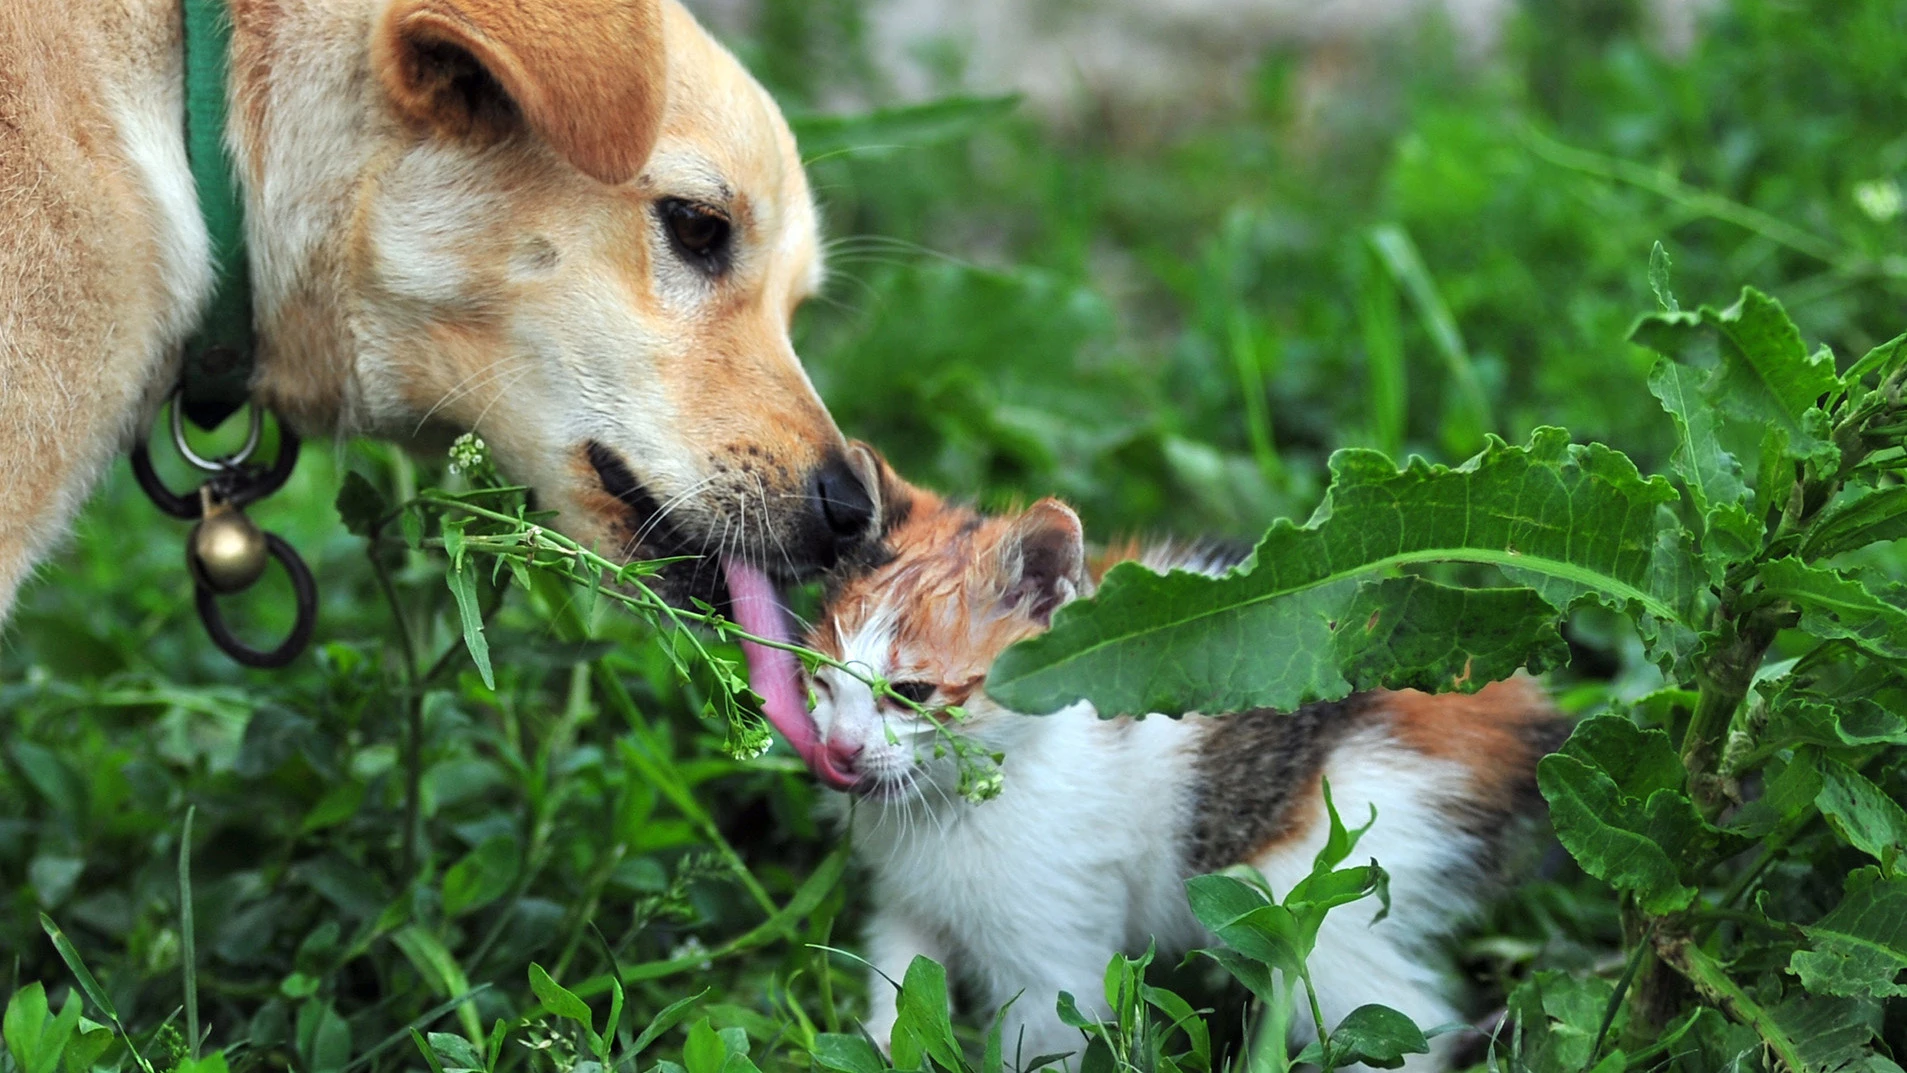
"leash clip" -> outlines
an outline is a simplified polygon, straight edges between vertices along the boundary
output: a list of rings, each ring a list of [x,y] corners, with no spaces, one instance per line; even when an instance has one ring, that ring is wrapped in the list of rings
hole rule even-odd
[[[183,433],[181,396],[176,390],[169,401],[171,438],[177,451],[192,466],[211,475],[193,494],[180,495],[165,486],[152,465],[146,436],[142,436],[131,451],[131,466],[141,488],[162,512],[179,519],[196,521],[186,544],[186,562],[194,581],[196,609],[209,636],[232,660],[249,667],[268,669],[287,666],[308,646],[315,623],[317,592],[311,573],[299,554],[277,534],[259,529],[243,512],[243,508],[282,488],[296,464],[301,441],[281,420],[277,455],[267,467],[250,462],[261,441],[262,413],[257,404],[250,404],[250,430],[244,445],[232,455],[207,460],[192,449]],[[218,608],[217,597],[245,592],[262,576],[272,558],[283,566],[292,585],[296,603],[296,617],[289,635],[276,647],[265,651],[248,645],[233,634]]]

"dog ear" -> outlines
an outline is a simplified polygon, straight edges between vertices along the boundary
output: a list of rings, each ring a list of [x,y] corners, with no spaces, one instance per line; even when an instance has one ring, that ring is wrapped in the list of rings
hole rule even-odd
[[[1089,584],[1086,572],[1082,525],[1076,513],[1057,499],[1043,498],[1015,520],[1000,546],[1001,604],[1025,615],[1044,626],[1057,608],[1087,591]]]
[[[445,135],[488,143],[524,125],[582,172],[604,183],[617,184],[634,178],[649,157],[659,133],[668,87],[661,0],[392,0],[377,24],[372,47],[374,68],[399,113],[413,125]]]

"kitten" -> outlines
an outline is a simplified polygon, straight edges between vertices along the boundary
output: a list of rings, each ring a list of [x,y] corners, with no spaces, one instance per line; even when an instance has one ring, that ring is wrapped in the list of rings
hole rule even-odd
[[[1511,820],[1537,803],[1533,766],[1568,729],[1532,681],[1498,682],[1471,696],[1374,691],[1284,714],[1258,710],[1219,717],[1102,718],[1084,702],[1049,716],[1025,716],[995,705],[983,689],[988,667],[1009,644],[1044,631],[1057,607],[1089,592],[1107,563],[1087,564],[1078,516],[1051,498],[1013,515],[985,516],[904,484],[882,467],[883,548],[835,580],[809,644],[890,681],[895,691],[932,708],[964,707],[964,720],[923,719],[837,668],[813,676],[814,721],[833,763],[857,780],[852,810],[837,796],[859,858],[872,870],[874,909],[866,946],[874,971],[868,1031],[885,1046],[897,1015],[893,987],[916,954],[938,959],[996,1009],[1010,1001],[1005,1046],[1025,1056],[1079,1050],[1082,1038],[1054,1015],[1057,992],[1070,991],[1085,1012],[1104,1016],[1102,974],[1110,954],[1158,943],[1163,961],[1211,941],[1188,909],[1183,879],[1244,861],[1261,871],[1280,895],[1306,874],[1328,831],[1321,779],[1346,823],[1360,825],[1376,805],[1377,821],[1356,849],[1390,871],[1391,913],[1373,925],[1373,906],[1360,903],[1329,914],[1310,963],[1327,1027],[1366,1002],[1389,1004],[1426,1028],[1456,1020],[1432,946],[1476,908]],[[936,735],[951,732],[1005,757],[1001,795],[978,805],[957,794],[957,762],[935,751]],[[1164,545],[1112,553],[1154,568],[1221,574],[1244,557],[1209,548]],[[1456,1037],[1444,1034],[1414,1068],[1441,1068]],[[1298,1031],[1308,1036],[1311,1017],[1299,989]]]

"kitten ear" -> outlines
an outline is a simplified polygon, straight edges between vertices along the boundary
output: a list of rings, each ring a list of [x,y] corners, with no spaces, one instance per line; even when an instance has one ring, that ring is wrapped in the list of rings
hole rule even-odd
[[[1082,526],[1076,512],[1055,498],[1042,499],[1015,520],[1000,549],[1003,587],[1000,599],[1004,607],[1016,610],[1043,625],[1049,623],[1055,610],[1085,592],[1088,588]]]
[[[895,473],[878,451],[864,441],[850,440],[847,446],[847,458],[850,467],[861,480],[872,501],[874,523],[871,531],[884,536],[906,519],[913,506],[913,489]]]

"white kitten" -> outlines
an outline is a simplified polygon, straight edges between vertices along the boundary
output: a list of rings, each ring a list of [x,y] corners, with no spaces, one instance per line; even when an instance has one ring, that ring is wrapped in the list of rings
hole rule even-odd
[[[882,474],[886,548],[836,581],[809,643],[935,710],[961,706],[960,721],[922,719],[845,672],[825,667],[813,680],[816,724],[837,767],[859,778],[853,794],[836,796],[859,857],[872,870],[875,907],[866,952],[875,969],[868,1029],[885,1046],[896,1018],[895,993],[879,974],[898,980],[916,954],[939,960],[996,1009],[1012,999],[1005,1047],[1024,1056],[1079,1050],[1083,1041],[1054,1012],[1057,993],[1069,991],[1086,1013],[1104,1015],[1102,977],[1109,955],[1157,943],[1164,959],[1212,941],[1189,911],[1183,879],[1245,861],[1261,871],[1280,895],[1306,875],[1329,830],[1319,782],[1328,778],[1339,813],[1355,825],[1377,807],[1377,823],[1356,849],[1389,871],[1393,911],[1374,925],[1371,905],[1344,906],[1328,916],[1309,964],[1327,1027],[1366,1002],[1391,1005],[1427,1029],[1456,1019],[1430,946],[1476,908],[1503,831],[1535,801],[1534,764],[1566,730],[1537,686],[1525,680],[1497,683],[1472,696],[1371,692],[1286,715],[1259,710],[1217,718],[1102,719],[1085,703],[1039,718],[1002,709],[982,689],[987,669],[1005,646],[1045,629],[1056,607],[1092,588],[1087,561],[1074,512],[1050,499],[1016,515],[988,518]],[[957,794],[958,765],[943,747],[948,733],[1005,756],[1003,793],[980,805]],[[1220,572],[1236,561],[1205,548],[1115,552],[1154,567]],[[1415,1067],[1441,1068],[1452,1036],[1439,1048]],[[1293,1022],[1309,1034],[1309,1008]]]

